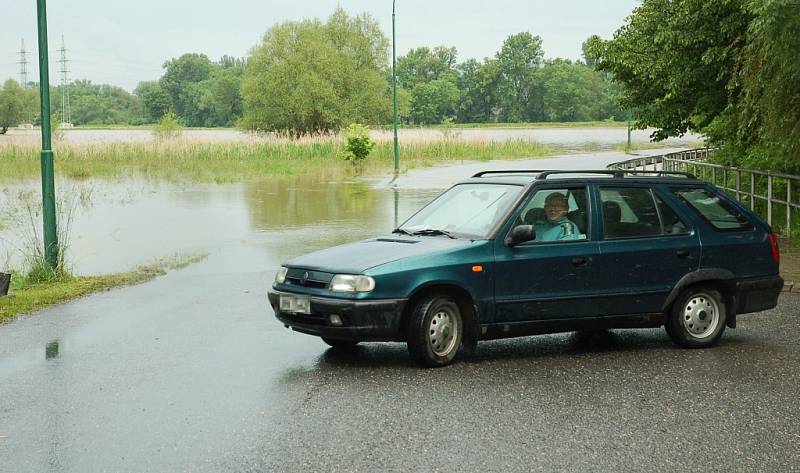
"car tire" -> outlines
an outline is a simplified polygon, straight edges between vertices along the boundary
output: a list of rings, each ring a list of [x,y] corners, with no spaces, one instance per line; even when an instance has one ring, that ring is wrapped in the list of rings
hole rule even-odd
[[[430,367],[440,367],[449,364],[455,357],[459,350],[463,336],[464,326],[461,311],[455,300],[449,296],[441,294],[434,294],[423,299],[414,306],[408,326],[407,341],[409,353],[414,360],[423,366]]]
[[[345,350],[347,349],[351,349],[357,345],[359,341],[346,340],[326,338],[327,337],[322,337],[322,340],[331,347],[335,349]]]
[[[722,335],[725,329],[727,316],[727,309],[724,299],[719,291],[707,286],[695,286],[684,290],[676,300],[672,308],[672,312],[665,325],[665,329],[672,340],[678,345],[689,348],[704,348],[714,345]]]

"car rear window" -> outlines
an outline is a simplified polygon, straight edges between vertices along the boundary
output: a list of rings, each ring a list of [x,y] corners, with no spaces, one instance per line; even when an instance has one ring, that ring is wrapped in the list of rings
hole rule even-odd
[[[753,229],[753,224],[732,205],[723,198],[705,189],[673,189],[672,191],[685,202],[715,228],[722,231],[744,230]]]

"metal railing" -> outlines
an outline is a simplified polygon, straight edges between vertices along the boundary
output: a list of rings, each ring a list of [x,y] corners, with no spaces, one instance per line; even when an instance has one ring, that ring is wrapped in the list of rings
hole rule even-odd
[[[793,222],[797,227],[796,213],[800,208],[800,176],[733,167],[705,162],[717,150],[706,148],[701,148],[656,156],[640,157],[608,165],[608,169],[625,169],[677,171],[689,172],[725,191],[767,220],[768,223],[785,236],[791,236]]]

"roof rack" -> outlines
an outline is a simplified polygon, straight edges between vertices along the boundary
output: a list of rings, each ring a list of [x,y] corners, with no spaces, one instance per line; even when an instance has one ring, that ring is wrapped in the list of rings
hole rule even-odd
[[[605,169],[601,170],[531,170],[516,169],[512,170],[490,170],[478,172],[472,176],[474,178],[483,177],[489,174],[537,174],[536,179],[545,179],[550,176],[564,174],[596,174],[609,175],[615,178],[622,178],[626,175],[649,177],[674,176],[682,177],[695,180],[698,178],[694,174],[686,172],[670,171],[629,170],[609,170]]]
[[[697,179],[696,175],[692,173],[676,171],[658,171],[636,170],[626,170],[622,172],[636,175],[637,174],[654,174],[657,176],[675,176],[684,177],[690,179]]]
[[[477,173],[472,176],[473,178],[482,177],[488,174],[537,174],[547,172],[554,172],[550,170],[526,170],[516,169],[514,170],[492,170],[482,171]]]
[[[615,178],[623,178],[626,174],[633,175],[656,175],[652,177],[669,176],[678,176],[690,179],[697,179],[695,175],[686,172],[668,171],[653,171],[631,170],[561,170],[555,171],[551,170],[541,172],[537,177],[537,179],[546,179],[548,176],[562,174],[598,174],[609,175]]]

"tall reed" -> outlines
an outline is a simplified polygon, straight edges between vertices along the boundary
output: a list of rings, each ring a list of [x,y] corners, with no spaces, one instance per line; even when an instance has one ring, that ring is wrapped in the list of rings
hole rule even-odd
[[[310,174],[345,175],[352,172],[351,166],[336,155],[343,148],[343,140],[335,136],[322,136],[297,140],[281,139],[262,141],[207,143],[188,140],[178,140],[141,143],[122,143],[79,145],[62,144],[55,149],[55,168],[59,175],[75,179],[94,177],[121,178],[131,176],[155,180],[211,182],[232,182],[255,179],[266,176],[306,175]],[[405,143],[400,146],[401,166],[405,169],[458,160],[480,160],[542,157],[553,153],[550,148],[528,140],[496,142],[481,141],[429,140]],[[36,178],[40,173],[38,148],[33,145],[0,145],[0,183]],[[366,173],[379,173],[391,170],[393,166],[392,142],[380,141],[363,166]]]

